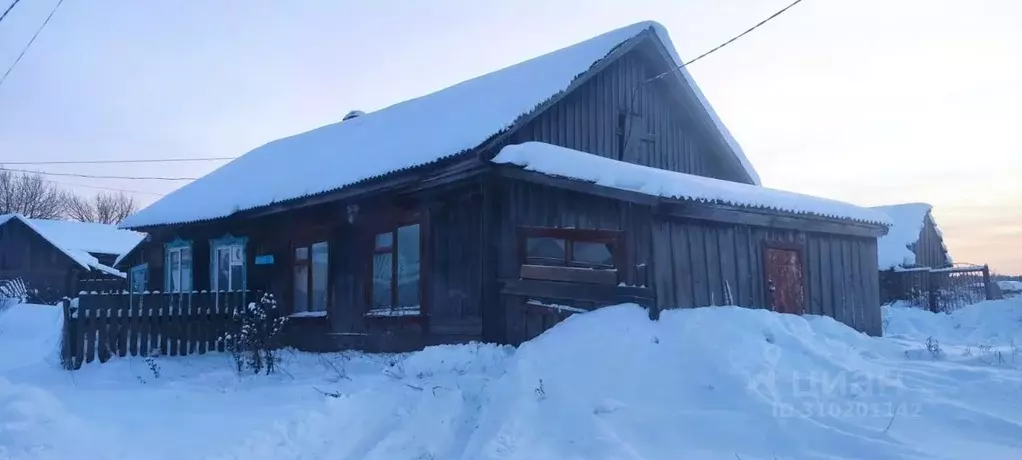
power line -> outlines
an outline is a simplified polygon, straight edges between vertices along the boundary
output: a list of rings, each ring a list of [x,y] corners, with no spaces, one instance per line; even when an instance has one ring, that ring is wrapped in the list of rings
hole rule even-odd
[[[55,173],[42,171],[8,168],[0,167],[0,170],[25,173],[37,174],[51,176],[57,176],[74,177],[98,179],[112,179],[135,180],[153,180],[176,181],[193,181],[198,178],[184,177],[171,177],[149,176],[119,176],[93,175],[74,173]]]
[[[4,162],[5,165],[50,165],[73,164],[110,164],[133,163],[159,163],[182,162],[215,161],[223,161],[236,159],[236,157],[209,157],[207,158],[179,158],[157,159],[110,160],[95,160],[51,161],[30,161]]]
[[[795,0],[795,1],[756,24],[748,29],[693,59],[675,68],[653,77],[647,80],[647,82],[662,78],[671,73],[678,71],[687,66],[727,46],[782,14],[802,1],[803,0]]]
[[[7,7],[6,9],[0,17],[0,21],[2,21],[14,7],[18,4],[20,0],[14,0],[12,4]]]
[[[796,0],[749,28],[735,36],[713,48],[701,54],[695,58],[655,76],[649,78],[641,82],[632,90],[628,109],[630,112],[634,105],[636,96],[639,90],[647,84],[665,77],[673,73],[678,72],[693,63],[727,46],[760,27],[789,10],[789,9],[802,2],[802,0]],[[625,134],[625,142],[629,142],[628,141],[633,123],[629,122]]]
[[[64,0],[58,0],[56,4],[42,24],[36,31],[25,47],[0,79],[0,86],[1,86],[16,66],[27,52],[38,36],[48,23]],[[8,10],[13,7],[13,4]]]
[[[158,196],[165,196],[165,194],[160,193],[136,190],[115,188],[97,186],[52,180],[53,179],[43,179],[44,181],[56,184],[78,187],[90,188],[100,190],[121,192],[143,194]]]

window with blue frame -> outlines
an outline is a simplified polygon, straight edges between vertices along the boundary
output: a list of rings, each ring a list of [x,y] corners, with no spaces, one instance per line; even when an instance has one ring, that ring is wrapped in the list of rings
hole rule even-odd
[[[247,239],[229,236],[211,241],[210,262],[211,288],[215,291],[238,291],[246,289],[246,245]]]
[[[130,283],[131,293],[136,294],[140,294],[147,290],[148,267],[147,264],[142,264],[132,267],[129,274],[130,278],[129,283]]]
[[[164,288],[166,292],[175,293],[190,292],[192,289],[192,245],[190,241],[185,241],[178,239],[165,245],[165,260],[164,271],[165,279]]]

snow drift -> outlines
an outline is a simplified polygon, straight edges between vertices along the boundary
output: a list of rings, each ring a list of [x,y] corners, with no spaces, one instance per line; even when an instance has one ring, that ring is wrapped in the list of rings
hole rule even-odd
[[[764,459],[864,458],[883,459],[1022,458],[1022,373],[1011,357],[1011,341],[1021,338],[1022,300],[977,304],[950,316],[897,307],[885,307],[889,338],[867,337],[827,317],[783,315],[731,306],[667,311],[653,323],[641,308],[628,304],[572,317],[520,348],[475,344],[433,347],[408,355],[286,353],[281,375],[238,378],[222,355],[158,359],[159,378],[139,359],[116,359],[104,365],[89,364],[71,378],[52,363],[3,370],[0,385],[0,458],[62,458],[70,451],[78,458],[353,459],[716,459],[721,458]],[[7,343],[0,332],[0,360],[8,358]],[[1002,361],[977,359],[1001,350]],[[82,435],[113,442],[80,443]],[[939,339],[939,351],[930,352],[933,341]]]

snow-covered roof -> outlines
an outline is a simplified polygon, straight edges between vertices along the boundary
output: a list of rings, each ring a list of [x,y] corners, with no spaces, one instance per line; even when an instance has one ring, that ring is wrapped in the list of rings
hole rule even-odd
[[[112,275],[123,276],[123,273],[101,263],[89,253],[120,255],[130,250],[146,236],[142,233],[119,229],[112,225],[103,224],[26,218],[17,213],[0,216],[0,226],[13,218],[19,220],[55,247],[84,268],[99,270]]]
[[[932,211],[932,206],[925,203],[908,203],[899,205],[879,206],[871,208],[889,216],[893,224],[888,233],[878,240],[878,269],[883,270],[901,267],[913,267],[916,263],[916,256],[910,246],[918,241],[926,221],[926,216]]]
[[[576,150],[539,142],[528,142],[504,147],[492,161],[501,164],[513,164],[535,172],[594,183],[598,185],[667,198],[772,210],[885,225],[890,223],[886,215],[877,211],[843,202],[785,191],[665,170],[623,162]]]
[[[570,86],[573,81],[622,44],[651,29],[679,66],[681,61],[665,29],[655,22],[641,22],[458,84],[428,95],[396,104],[380,110],[266,144],[226,164],[202,178],[175,191],[125,220],[120,227],[131,228],[209,220],[283,201],[331,191],[390,173],[428,164],[476,148]],[[758,176],[740,148],[701,93],[688,73],[683,68],[680,73],[688,82],[726,143],[755,183],[759,183]]]

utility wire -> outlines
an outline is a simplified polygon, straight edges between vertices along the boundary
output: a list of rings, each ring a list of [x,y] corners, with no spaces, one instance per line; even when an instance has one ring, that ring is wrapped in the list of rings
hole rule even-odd
[[[48,23],[64,0],[58,0],[56,4],[42,24],[36,31],[25,47],[0,79],[0,87],[2,85],[13,70],[27,52],[38,36]],[[13,5],[7,9],[13,8]]]
[[[679,71],[683,68],[727,46],[782,14],[802,1],[803,0],[795,0],[795,1],[746,30],[723,43],[707,51],[693,59],[677,67],[662,73],[647,80],[644,83],[660,79],[672,73]]]
[[[97,186],[82,184],[65,182],[49,179],[42,179],[45,181],[51,183],[76,187],[81,187],[100,190],[142,194],[158,196],[165,196],[165,194],[160,193],[136,190],[115,188]]]
[[[3,20],[14,7],[18,4],[20,0],[14,0],[6,9],[0,17],[0,21],[4,21]]]
[[[55,173],[42,171],[19,169],[0,167],[0,170],[25,173],[45,175],[48,176],[57,176],[74,177],[100,179],[113,179],[136,180],[153,180],[176,181],[193,181],[198,178],[186,177],[171,177],[149,176],[119,176],[97,175],[93,175],[74,173]]]
[[[4,165],[51,165],[74,164],[110,164],[133,163],[159,163],[182,162],[216,161],[233,160],[237,157],[209,157],[207,158],[178,158],[156,159],[109,160],[95,160],[41,161],[31,161],[3,162]]]
[[[727,46],[760,27],[789,10],[789,9],[802,2],[802,0],[796,0],[749,28],[719,45],[680,65],[655,76],[649,78],[641,82],[632,90],[629,104],[627,110],[631,111],[635,103],[635,99],[639,90],[646,85],[654,81],[659,80],[669,75],[680,71],[691,64],[696,62],[709,55]],[[625,133],[624,143],[628,143],[633,123],[629,120]]]

